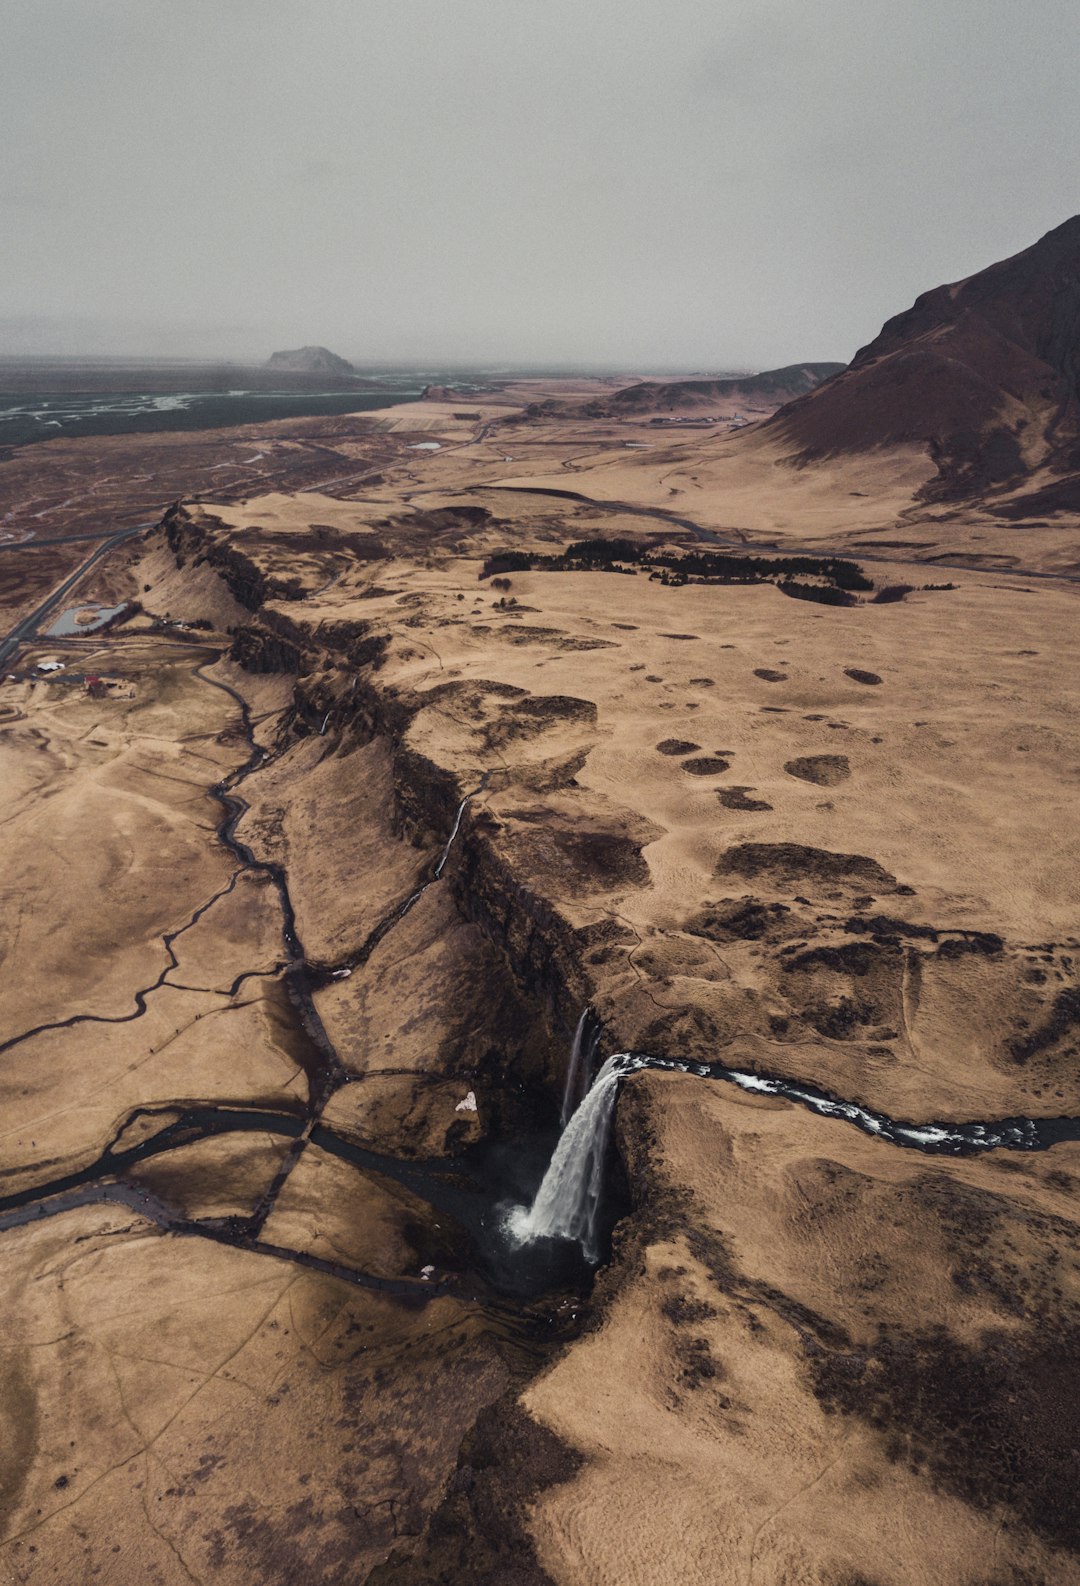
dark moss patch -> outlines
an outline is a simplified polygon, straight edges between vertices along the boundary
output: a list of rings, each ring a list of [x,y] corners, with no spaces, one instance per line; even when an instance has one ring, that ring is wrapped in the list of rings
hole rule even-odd
[[[498,630],[500,636],[517,646],[529,644],[547,644],[564,651],[588,651],[613,647],[612,641],[574,636],[554,628],[521,625],[514,627],[507,626]]]
[[[859,1369],[842,1368],[829,1353],[811,1353],[809,1367],[815,1393],[829,1411],[860,1417],[882,1432],[890,1459],[927,1473],[934,1482],[984,1513],[999,1506],[1009,1509],[1025,1526],[1052,1546],[1080,1554],[1080,1505],[1076,1503],[1078,1457],[1075,1430],[1080,1414],[1080,1327],[1054,1328],[1044,1318],[1036,1332],[986,1332],[975,1346],[963,1343],[942,1330],[905,1331],[895,1324],[881,1325],[876,1343]]]
[[[882,684],[883,679],[879,675],[873,672],[857,668],[844,668],[845,675],[858,683],[869,686]]]
[[[419,1548],[410,1554],[397,1550],[367,1577],[368,1586],[504,1586],[552,1586],[551,1576],[539,1565],[527,1524],[528,1509],[540,1492],[573,1479],[585,1460],[564,1444],[551,1431],[534,1421],[509,1397],[483,1412],[463,1444],[454,1476]]]
[[[682,761],[681,769],[694,775],[701,776],[717,775],[726,772],[729,768],[730,761],[717,756],[702,756]]]
[[[696,1325],[717,1315],[717,1308],[708,1301],[698,1299],[681,1292],[676,1292],[665,1297],[661,1305],[662,1314],[675,1325]]]
[[[1003,939],[995,933],[973,931],[962,935],[947,938],[938,946],[937,957],[947,959],[954,959],[969,955],[988,956],[995,956],[1003,950],[1004,944]]]
[[[869,916],[854,915],[845,922],[844,930],[853,934],[867,934],[882,942],[897,942],[903,938],[921,939],[937,942],[939,935],[938,931],[931,927],[878,914]]]
[[[499,716],[483,725],[482,734],[486,748],[502,748],[511,742],[536,737],[553,726],[571,723],[594,725],[597,717],[596,704],[570,696],[553,695],[549,696],[530,696],[515,701],[513,705],[503,707]]]
[[[677,1380],[679,1385],[692,1391],[723,1374],[713,1358],[708,1341],[703,1337],[676,1338],[673,1349],[674,1359],[677,1369]]]
[[[803,1013],[804,1019],[825,1038],[838,1041],[852,1040],[858,1036],[863,1026],[874,1021],[874,1010],[866,1003],[847,997],[842,997],[833,1003],[822,1003],[806,1008]]]
[[[828,754],[795,758],[785,763],[784,771],[793,777],[821,786],[834,786],[847,779],[850,774],[850,765],[847,756]]]
[[[683,930],[716,941],[759,940],[771,931],[787,917],[790,911],[786,906],[776,903],[764,904],[750,897],[707,904],[684,922]]]
[[[773,808],[767,801],[748,796],[755,790],[748,786],[735,786],[717,790],[717,797],[721,805],[728,809],[745,812],[757,812],[768,811]]]
[[[799,952],[783,961],[782,967],[787,972],[806,972],[818,968],[822,968],[859,977],[866,976],[880,961],[883,954],[893,956],[895,949],[883,943],[850,942],[835,946],[820,946]]]
[[[513,825],[505,831],[503,841],[509,858],[527,875],[542,877],[563,895],[574,896],[621,886],[641,886],[649,881],[649,868],[641,852],[643,841],[651,840],[648,825],[641,827],[641,838],[600,824],[586,813],[568,810],[556,816],[546,805],[517,808],[513,814]]]
[[[656,745],[657,752],[666,756],[681,756],[689,754],[700,748],[699,744],[690,741],[672,738],[663,740]]]
[[[1046,1020],[1034,1030],[1025,1035],[1016,1037],[1010,1044],[1010,1052],[1016,1063],[1025,1063],[1032,1057],[1061,1041],[1075,1026],[1080,1025],[1080,987],[1069,987],[1062,990],[1057,996]]]
[[[775,884],[794,884],[809,879],[821,882],[858,882],[879,892],[900,891],[894,877],[869,857],[834,852],[794,843],[745,843],[729,849],[717,863],[717,874],[751,878],[766,877]]]
[[[755,668],[753,675],[763,680],[774,683],[782,682],[788,680],[788,674],[769,668]]]
[[[715,686],[715,680],[710,677],[699,677],[688,680],[691,686],[706,688]]]

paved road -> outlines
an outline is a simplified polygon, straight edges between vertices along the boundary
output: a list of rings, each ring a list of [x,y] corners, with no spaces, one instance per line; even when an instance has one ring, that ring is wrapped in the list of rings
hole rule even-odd
[[[34,638],[43,619],[51,615],[59,604],[94,565],[117,545],[145,531],[152,523],[146,522],[123,529],[104,540],[82,563],[57,586],[35,611],[20,621],[0,643],[0,670],[5,667],[21,645]]]

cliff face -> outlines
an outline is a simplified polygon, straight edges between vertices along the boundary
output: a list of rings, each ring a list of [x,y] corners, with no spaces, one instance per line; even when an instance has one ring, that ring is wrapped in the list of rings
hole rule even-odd
[[[926,292],[909,309],[889,320],[876,338],[859,351],[847,370],[825,387],[780,410],[768,424],[806,458],[903,444],[927,447],[940,472],[927,494],[942,497],[966,494],[1024,476],[1030,468],[1046,462],[1060,470],[1080,466],[1080,217],[1074,217],[1022,252],[967,279]]]
[[[224,525],[201,510],[177,505],[166,514],[162,528],[179,567],[210,565],[254,620],[234,629],[229,657],[251,674],[282,673],[295,677],[292,703],[278,730],[285,740],[329,731],[346,742],[365,744],[378,737],[388,745],[393,766],[394,829],[418,844],[436,844],[450,833],[460,800],[489,778],[483,765],[465,779],[411,742],[410,730],[425,710],[453,700],[453,683],[419,697],[380,687],[376,673],[390,637],[374,623],[357,620],[308,622],[302,603],[292,603],[288,614],[273,603],[291,598],[282,578],[237,547],[223,531]],[[593,944],[594,931],[575,932],[511,865],[492,834],[496,823],[482,813],[469,821],[468,837],[448,878],[461,917],[475,923],[505,959],[516,984],[546,1011],[556,1027],[569,1031],[595,990],[582,965],[583,949]],[[530,713],[534,718],[580,715],[582,702],[554,699],[544,711],[534,704]],[[492,786],[506,785],[508,772],[500,768],[489,773]],[[586,721],[595,721],[595,710],[584,711]],[[500,748],[491,761],[505,759]]]

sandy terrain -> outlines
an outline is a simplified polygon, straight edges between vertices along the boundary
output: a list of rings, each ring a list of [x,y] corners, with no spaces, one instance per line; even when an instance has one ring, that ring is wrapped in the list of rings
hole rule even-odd
[[[144,609],[112,633],[24,647],[0,701],[0,754],[8,785],[0,1237],[12,1320],[1,1404],[13,1427],[2,1559],[17,1582],[279,1580],[595,1585],[740,1579],[758,1586],[1026,1586],[1080,1580],[1070,1445],[1077,1410],[1076,1146],[934,1158],[708,1079],[645,1072],[624,1083],[616,1123],[631,1205],[577,1338],[581,1272],[512,1259],[501,1241],[499,1202],[532,1194],[550,1148],[572,1028],[587,1003],[603,1023],[605,1052],[623,1048],[783,1076],[913,1123],[1079,1116],[1075,804],[1080,777],[1075,524],[1018,529],[982,511],[918,506],[927,460],[913,451],[792,469],[760,434],[670,439],[620,420],[514,422],[520,405],[577,388],[392,408],[334,441],[352,473],[318,490],[208,493],[90,574],[78,598],[137,598]],[[824,562],[741,583],[673,580],[680,556],[779,541],[786,551],[845,551],[866,575],[851,605]],[[600,535],[629,541],[620,573],[562,554]],[[86,674],[121,677],[133,698],[90,698]]]

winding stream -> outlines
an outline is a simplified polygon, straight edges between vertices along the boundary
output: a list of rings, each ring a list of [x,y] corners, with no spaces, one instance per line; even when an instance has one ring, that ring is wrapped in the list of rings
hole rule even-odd
[[[607,1145],[620,1085],[628,1075],[651,1068],[729,1083],[744,1091],[783,1098],[823,1117],[842,1119],[877,1139],[929,1154],[961,1155],[996,1149],[1043,1150],[1060,1141],[1080,1139],[1080,1119],[1012,1117],[968,1124],[904,1122],[783,1077],[626,1051],[612,1054],[592,1078],[603,1030],[587,1007],[578,1022],[568,1056],[558,1133],[549,1109],[535,1108],[527,1139],[486,1140],[454,1159],[408,1162],[362,1148],[322,1123],[327,1101],[342,1085],[362,1079],[343,1069],[315,1006],[312,991],[365,963],[381,940],[444,874],[471,799],[485,787],[488,775],[458,803],[448,837],[424,880],[382,918],[350,959],[331,968],[311,964],[304,953],[284,866],[257,857],[236,831],[249,806],[236,789],[271,757],[257,742],[248,702],[230,684],[206,675],[202,663],[194,675],[235,702],[249,753],[243,763],[209,790],[222,812],[216,836],[238,865],[229,882],[162,939],[168,961],[153,984],[135,993],[133,1010],[118,1016],[80,1015],[24,1032],[0,1046],[1,1052],[45,1029],[70,1027],[83,1022],[122,1023],[142,1016],[148,998],[178,965],[172,944],[235,886],[244,870],[266,875],[281,907],[283,962],[265,975],[279,974],[309,1048],[303,1063],[308,1079],[308,1102],[292,1112],[234,1106],[136,1108],[94,1163],[0,1199],[0,1231],[97,1201],[125,1205],[167,1232],[207,1238],[324,1270],[349,1282],[422,1298],[451,1289],[485,1303],[498,1294],[528,1299],[560,1285],[585,1291],[589,1271],[604,1255],[610,1227],[623,1208]],[[429,1261],[415,1278],[388,1279],[269,1243],[261,1235],[283,1187],[309,1142],[387,1184],[397,1184],[430,1208],[433,1224],[420,1232]],[[273,1180],[249,1215],[192,1219],[120,1176],[138,1163],[211,1136],[245,1131],[266,1132],[289,1142]],[[119,1145],[134,1120],[161,1113],[162,1127],[129,1148]],[[435,1212],[448,1219],[450,1230],[436,1238]],[[229,994],[256,971],[236,978]]]
[[[227,884],[202,903],[182,925],[161,937],[167,961],[152,984],[135,992],[131,1010],[118,1015],[78,1014],[19,1033],[0,1046],[0,1053],[47,1030],[92,1023],[126,1023],[141,1017],[153,992],[174,982],[166,978],[179,966],[173,944],[234,888],[245,870],[266,876],[280,904],[283,958],[273,970],[240,973],[228,990],[231,996],[247,978],[278,976],[309,1046],[302,1059],[308,1082],[308,1101],[291,1111],[224,1105],[139,1107],[123,1119],[110,1143],[91,1164],[0,1198],[0,1232],[90,1204],[109,1203],[126,1206],[164,1231],[181,1236],[197,1236],[313,1267],[355,1284],[424,1301],[447,1291],[500,1311],[500,1295],[512,1295],[517,1306],[553,1289],[586,1289],[589,1273],[577,1250],[564,1250],[539,1261],[520,1262],[504,1241],[492,1236],[500,1200],[529,1193],[554,1142],[550,1119],[533,1118],[527,1143],[508,1154],[504,1142],[486,1141],[452,1159],[409,1162],[363,1148],[326,1127],[321,1120],[328,1100],[342,1086],[370,1076],[349,1074],[340,1063],[311,995],[322,984],[364,963],[385,935],[443,875],[462,828],[467,805],[488,779],[458,802],[448,836],[424,880],[382,918],[349,961],[332,969],[310,964],[301,939],[284,866],[257,857],[236,831],[249,806],[237,788],[269,760],[270,752],[258,745],[248,703],[229,683],[206,675],[203,663],[193,669],[199,680],[227,695],[237,707],[248,753],[244,761],[208,791],[222,811],[215,835],[237,864]],[[397,1184],[431,1210],[430,1223],[412,1228],[420,1259],[427,1258],[415,1277],[386,1278],[267,1242],[262,1231],[287,1180],[309,1143],[348,1162],[386,1187]],[[188,1218],[156,1194],[122,1177],[140,1163],[215,1136],[246,1132],[269,1134],[288,1142],[276,1173],[249,1215]],[[130,1147],[122,1144],[134,1123],[161,1115],[162,1126]],[[372,1074],[412,1071],[377,1069]],[[420,1083],[435,1076],[413,1075]]]
[[[1061,1117],[1038,1119],[1016,1116],[990,1122],[918,1124],[897,1121],[871,1109],[837,1099],[811,1085],[736,1069],[719,1064],[698,1064],[623,1051],[607,1058],[577,1109],[566,1119],[552,1158],[531,1204],[512,1207],[503,1222],[510,1239],[521,1245],[552,1239],[576,1240],[589,1262],[599,1261],[602,1248],[604,1182],[608,1141],[619,1085],[625,1077],[644,1070],[676,1072],[729,1083],[748,1093],[773,1095],[801,1105],[818,1116],[843,1119],[870,1136],[927,1154],[969,1155],[995,1149],[1038,1151],[1067,1140],[1080,1140],[1080,1118]],[[578,1023],[568,1071],[567,1096],[587,1022],[588,1009]]]

